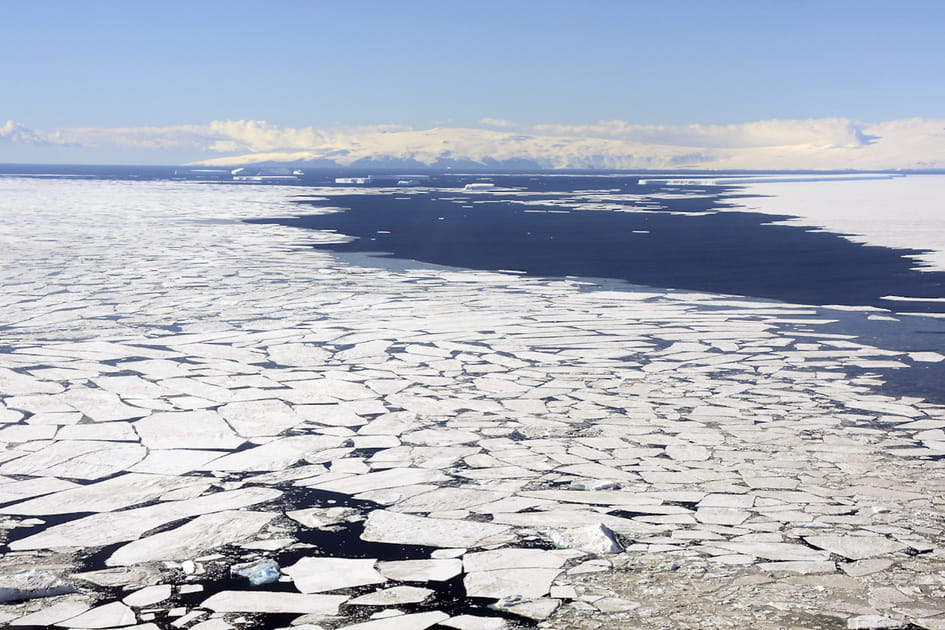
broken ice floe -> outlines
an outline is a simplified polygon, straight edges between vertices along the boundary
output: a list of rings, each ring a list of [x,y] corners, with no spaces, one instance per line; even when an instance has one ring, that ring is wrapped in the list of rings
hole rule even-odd
[[[0,359],[0,531],[6,539],[3,573],[26,566],[58,577],[81,592],[5,604],[0,622],[14,625],[178,624],[216,630],[246,615],[299,614],[303,623],[369,628],[410,627],[497,628],[511,618],[645,624],[657,614],[672,614],[674,627],[693,627],[671,603],[706,611],[711,598],[692,598],[696,583],[731,588],[757,616],[826,610],[840,620],[876,613],[931,629],[941,619],[941,457],[945,455],[945,406],[881,389],[884,372],[940,360],[941,347],[905,352],[878,347],[825,322],[837,318],[819,309],[682,291],[586,290],[587,282],[438,269],[366,270],[295,245],[306,239],[286,228],[225,223],[185,224],[161,200],[171,189],[193,201],[198,216],[248,216],[247,200],[220,205],[232,190],[136,182],[140,206],[132,210],[85,182],[62,182],[86,213],[59,214],[40,203],[24,214],[1,208],[5,252],[21,272],[6,276],[0,306],[5,344]],[[230,566],[259,563],[264,556],[287,568],[271,587],[230,580]],[[242,189],[283,208],[274,190]],[[136,239],[120,239],[122,225],[136,230]]]
[[[582,528],[553,530],[548,535],[549,539],[558,547],[576,549],[590,553],[599,554],[613,554],[623,552],[623,547],[618,541],[613,531],[603,524],[597,524]]]
[[[16,572],[0,575],[0,602],[7,602],[28,599],[50,597],[75,592],[75,586],[65,581],[58,575],[48,572],[25,569]]]

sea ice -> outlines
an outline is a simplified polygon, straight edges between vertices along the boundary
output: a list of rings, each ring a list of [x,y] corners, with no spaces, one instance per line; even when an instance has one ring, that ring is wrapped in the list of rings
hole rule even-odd
[[[623,547],[616,538],[614,532],[602,523],[579,528],[556,530],[552,530],[547,534],[551,541],[559,548],[574,549],[596,554],[615,554],[623,551]]]
[[[339,479],[307,484],[311,487],[323,490],[347,494],[356,494],[379,489],[392,488],[422,483],[428,483],[447,480],[446,476],[438,470],[409,468],[392,468],[387,470],[360,475],[349,476]]]
[[[409,582],[447,581],[463,572],[463,563],[457,559],[436,559],[422,560],[385,561],[377,563],[377,570],[388,579]]]
[[[319,452],[336,447],[344,442],[343,438],[331,436],[311,435],[303,435],[282,438],[257,446],[226,455],[205,464],[201,469],[238,472],[259,471],[277,471],[289,468],[303,459],[311,458]]]
[[[35,394],[56,394],[63,391],[63,387],[59,384],[38,379],[31,376],[25,375],[0,366],[0,390],[7,396],[19,396]]]
[[[120,602],[112,602],[91,609],[75,617],[63,621],[56,625],[65,625],[71,628],[89,629],[108,628],[123,626],[129,626],[136,623],[134,612],[127,606]]]
[[[152,475],[133,473],[127,473],[97,483],[79,486],[71,485],[58,492],[1,508],[0,513],[38,516],[45,515],[112,511],[150,501],[169,491],[200,483],[200,479],[162,475]]]
[[[567,552],[524,548],[504,548],[495,550],[463,554],[463,569],[468,573],[517,568],[561,568],[571,554]]]
[[[256,561],[230,566],[230,574],[247,578],[251,586],[257,586],[274,582],[278,580],[281,574],[281,568],[277,562],[269,558],[265,558]]]
[[[0,575],[0,602],[6,602],[37,598],[48,597],[76,592],[75,586],[63,580],[56,574],[44,571],[34,570],[22,570]]]
[[[437,611],[426,612],[400,615],[392,617],[379,619],[340,627],[336,630],[424,630],[448,618],[448,614]]]
[[[95,514],[50,527],[33,535],[10,542],[10,548],[16,550],[43,549],[47,548],[107,545],[136,539],[151,529],[185,518],[227,510],[233,510],[277,499],[283,492],[274,489],[260,488],[247,488],[230,491],[219,492],[191,499],[164,502],[144,507],[114,512]],[[80,512],[84,510],[71,509]]]
[[[159,585],[148,586],[138,590],[122,599],[122,602],[127,605],[140,608],[147,607],[167,600],[172,595],[172,588],[170,584],[163,584]]]
[[[50,606],[12,620],[8,622],[10,626],[52,627],[62,621],[79,616],[91,608],[85,595],[60,597],[56,602]]]
[[[851,560],[861,560],[875,556],[905,550],[907,546],[896,541],[880,536],[868,535],[864,536],[854,535],[820,535],[804,537],[806,542],[816,547],[847,558]]]
[[[137,442],[139,438],[130,423],[119,421],[113,422],[103,422],[92,424],[80,424],[61,427],[56,434],[56,440],[93,440]]]
[[[224,405],[217,409],[217,413],[225,419],[239,435],[247,438],[277,435],[293,427],[303,421],[289,406],[277,399],[268,399],[242,402],[234,402]]]
[[[504,598],[492,606],[497,610],[501,610],[510,612],[516,615],[535,620],[543,620],[548,618],[557,610],[560,605],[560,601],[556,599],[545,598],[527,599],[517,596]]]
[[[473,488],[459,488],[445,487],[411,497],[397,504],[395,510],[400,512],[415,513],[426,513],[469,508],[498,500],[506,497],[506,493]]]
[[[299,590],[304,593],[316,593],[372,584],[384,583],[388,579],[375,570],[376,559],[354,559],[323,557],[318,558],[306,557],[291,565],[283,568],[283,573],[291,577]]]
[[[508,527],[494,524],[460,520],[427,518],[381,510],[375,510],[370,513],[361,536],[364,541],[398,544],[408,544],[450,548],[461,547],[475,547],[485,544],[493,544],[509,539]]]
[[[134,419],[148,414],[147,410],[124,404],[117,395],[103,390],[84,387],[74,387],[61,394],[57,395],[57,398],[95,421],[100,422]]]
[[[0,304],[9,352],[0,352],[0,423],[0,438],[13,444],[0,454],[0,513],[7,514],[8,560],[51,567],[70,564],[69,553],[124,543],[112,558],[137,550],[134,561],[167,553],[180,559],[187,583],[131,592],[167,580],[159,563],[77,574],[131,605],[154,606],[137,620],[219,630],[230,625],[228,615],[193,625],[206,610],[167,600],[143,603],[172,591],[186,596],[213,578],[225,558],[204,548],[237,537],[237,551],[294,545],[294,523],[277,519],[281,508],[305,527],[332,528],[368,517],[363,538],[372,542],[436,547],[429,560],[385,561],[363,572],[377,582],[356,587],[360,602],[390,607],[428,593],[425,582],[453,580],[464,570],[472,593],[542,590],[577,550],[509,549],[519,539],[601,524],[635,541],[628,554],[583,562],[560,578],[583,583],[547,587],[552,598],[508,597],[497,605],[504,614],[543,619],[565,598],[588,625],[610,623],[638,606],[617,592],[640,578],[660,582],[640,613],[685,599],[688,614],[743,625],[742,613],[783,625],[862,598],[879,613],[933,627],[941,606],[933,599],[934,530],[935,460],[918,458],[945,453],[941,406],[881,390],[886,371],[942,358],[931,338],[908,353],[871,345],[848,326],[866,312],[826,310],[679,290],[669,292],[574,278],[553,279],[483,272],[370,268],[298,245],[320,236],[280,226],[242,224],[238,218],[292,210],[276,188],[57,179],[56,187],[6,177],[0,223],[8,271]],[[205,603],[218,611],[307,614],[296,622],[316,626],[346,598],[248,590],[217,593]],[[665,199],[584,190],[518,200],[566,209],[620,209],[627,200],[658,211]],[[387,609],[365,628],[442,625],[494,630],[503,620]],[[86,612],[88,598],[70,596],[64,608],[48,598],[17,606],[70,618]],[[721,586],[745,606],[720,608],[712,598],[691,596],[693,574],[707,590]],[[353,494],[358,508],[296,502],[331,492]],[[267,525],[266,538],[241,544],[252,531],[232,528],[255,515]],[[832,565],[831,554],[860,557],[864,546],[891,555]],[[11,196],[26,187],[30,211],[10,213]],[[208,222],[180,221],[180,198],[187,199],[188,218],[224,219]],[[55,200],[66,192],[75,211],[63,214]],[[922,318],[868,323],[903,328]],[[351,578],[344,571],[312,574],[317,579]],[[622,489],[589,489],[599,482],[616,482]],[[327,625],[352,623],[347,612]],[[42,625],[62,619],[26,616]],[[387,588],[384,579],[416,585]],[[630,561],[634,572],[609,570]],[[361,500],[387,507],[371,512]]]
[[[201,607],[217,612],[239,612],[311,614],[327,616],[338,614],[339,606],[349,598],[343,595],[319,595],[285,592],[255,591],[221,591],[203,601]]]
[[[106,561],[106,566],[118,566],[163,560],[183,560],[197,556],[202,551],[237,542],[253,536],[260,529],[275,517],[275,513],[244,511],[224,511],[200,516],[182,526],[134,541],[116,550]]]
[[[430,589],[407,586],[397,586],[364,595],[353,599],[346,603],[350,605],[377,606],[395,606],[405,604],[424,602],[428,598],[435,592]]]
[[[498,617],[485,617],[470,615],[458,615],[447,620],[439,622],[439,625],[460,630],[507,630],[508,624],[505,619]]]
[[[0,504],[16,501],[24,501],[31,498],[78,487],[78,484],[65,480],[49,477],[38,477],[20,481],[14,481],[0,484]]]
[[[145,457],[147,451],[142,445],[100,441],[57,441],[35,452],[11,460],[0,466],[0,474],[5,474],[55,476],[75,479],[92,480],[108,477],[126,470]]]
[[[523,568],[504,568],[496,570],[467,572],[464,578],[464,584],[467,596],[476,597],[484,597],[497,599],[514,595],[531,598],[536,598],[548,594],[553,580],[561,573],[561,569]]]
[[[142,443],[150,449],[235,449],[244,442],[217,413],[210,411],[184,411],[180,412],[157,412],[133,424],[141,439]]]
[[[774,561],[821,561],[829,559],[827,554],[802,545],[797,544],[774,542],[717,542],[712,545],[727,550],[737,553],[761,558]]]
[[[269,346],[267,350],[270,360],[275,363],[281,365],[300,367],[322,367],[331,356],[329,351],[309,344],[297,343],[288,343],[279,345]]]

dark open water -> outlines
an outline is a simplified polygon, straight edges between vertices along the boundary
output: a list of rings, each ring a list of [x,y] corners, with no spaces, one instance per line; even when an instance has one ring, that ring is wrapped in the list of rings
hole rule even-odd
[[[424,193],[390,189],[405,174],[347,170],[310,170],[293,184],[299,190],[299,213],[291,217],[263,217],[250,221],[337,232],[355,238],[349,243],[312,246],[341,253],[381,253],[371,264],[398,266],[409,260],[455,267],[489,270],[513,270],[536,276],[606,278],[637,285],[739,295],[812,305],[872,306],[895,311],[945,313],[945,303],[885,301],[883,295],[945,299],[945,273],[914,271],[909,257],[917,251],[856,244],[838,235],[803,227],[771,224],[788,217],[728,210],[727,198],[738,195],[738,186],[683,186],[639,184],[655,174],[642,172],[603,173],[505,174],[425,172]],[[869,320],[866,313],[831,310],[826,317],[841,320],[828,331],[857,335],[863,342],[894,350],[945,352],[945,320],[907,316],[894,323]],[[230,181],[230,172],[171,167],[0,165],[0,174],[56,174],[97,179]],[[891,392],[945,401],[945,362],[883,372]],[[376,179],[356,194],[336,196],[329,201],[307,201],[304,194],[309,186],[334,186],[335,177],[370,176]],[[608,205],[659,211],[567,210],[560,200],[572,200],[574,191],[590,191]],[[464,184],[488,180],[509,192],[493,194],[466,192]],[[308,207],[345,207],[344,212],[310,214]],[[669,175],[695,179],[701,174],[689,172]],[[617,195],[636,195],[633,200],[605,199]]]

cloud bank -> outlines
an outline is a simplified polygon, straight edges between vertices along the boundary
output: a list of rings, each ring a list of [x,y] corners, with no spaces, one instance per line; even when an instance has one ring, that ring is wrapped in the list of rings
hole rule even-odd
[[[287,162],[325,166],[513,166],[548,169],[650,169],[673,168],[723,169],[906,169],[945,168],[945,119],[912,119],[865,123],[839,118],[803,120],[768,120],[726,125],[636,125],[623,121],[605,121],[590,125],[520,125],[501,119],[483,118],[477,127],[441,127],[425,129],[388,125],[332,130],[282,127],[263,121],[214,121],[208,124],[129,128],[71,128],[42,132],[10,120],[0,128],[0,148],[6,162],[18,147],[70,148],[74,153],[83,150],[186,155],[191,161],[209,165],[227,166],[265,162]]]

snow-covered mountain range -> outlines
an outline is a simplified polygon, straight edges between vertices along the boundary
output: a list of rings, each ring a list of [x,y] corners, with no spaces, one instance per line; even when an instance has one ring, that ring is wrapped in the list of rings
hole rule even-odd
[[[85,128],[39,131],[11,121],[0,127],[0,161],[28,161],[8,156],[52,154],[70,156],[85,152],[125,151],[127,155],[148,156],[138,163],[189,163],[228,167],[253,164],[273,164],[315,167],[408,168],[649,169],[689,168],[715,169],[945,169],[945,119],[909,119],[867,124],[842,118],[804,120],[771,120],[725,125],[636,125],[618,120],[589,125],[517,125],[503,120],[483,119],[476,126],[421,129],[391,125],[332,130],[282,127],[262,121],[216,121],[203,125],[110,129]],[[41,157],[33,161],[55,161]]]

